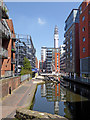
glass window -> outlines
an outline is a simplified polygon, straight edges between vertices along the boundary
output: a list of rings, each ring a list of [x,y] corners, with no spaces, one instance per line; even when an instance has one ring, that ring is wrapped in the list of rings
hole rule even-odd
[[[90,15],[90,11],[89,9],[89,13]]]
[[[85,52],[85,46],[83,49],[83,52]]]
[[[72,49],[72,44],[70,44],[70,49]]]
[[[70,31],[70,37],[72,37],[72,31]]]
[[[68,53],[68,49],[67,47],[67,51]]]
[[[90,20],[89,22],[89,27],[90,25]]]
[[[82,12],[82,6],[80,6],[80,15]]]
[[[83,37],[83,42],[85,42],[85,37]]]
[[[67,40],[67,44],[68,46],[68,42]]]
[[[85,27],[83,27],[82,29],[83,33],[85,31]]]
[[[82,19],[83,22],[85,20],[85,16],[83,16]]]
[[[72,57],[72,52],[70,52],[70,57]]]
[[[70,63],[72,63],[72,60],[70,60]]]

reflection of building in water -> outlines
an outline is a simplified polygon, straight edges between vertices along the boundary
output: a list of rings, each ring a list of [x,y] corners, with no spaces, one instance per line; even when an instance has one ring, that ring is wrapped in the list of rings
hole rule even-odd
[[[64,101],[65,103],[66,99],[66,91],[64,87],[60,86],[60,83],[58,84],[51,82],[46,82],[46,84],[41,85],[41,97],[46,97],[47,101],[52,102],[54,102],[54,113],[57,114],[59,113],[59,101]],[[60,82],[60,78],[56,78],[59,80]]]
[[[54,113],[57,114],[58,114],[59,110],[59,101],[55,101],[54,104]]]
[[[45,84],[42,84],[41,87],[41,97],[45,97],[46,95],[46,88]]]

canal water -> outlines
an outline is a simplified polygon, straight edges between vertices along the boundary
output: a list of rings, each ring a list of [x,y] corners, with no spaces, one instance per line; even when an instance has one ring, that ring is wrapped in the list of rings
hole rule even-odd
[[[37,89],[33,103],[32,109],[36,111],[45,112],[53,114],[57,114],[61,116],[63,116],[69,119],[70,120],[90,120],[90,89],[71,82],[61,82],[61,85],[59,82],[59,84],[51,82],[47,82],[44,84],[38,85]]]

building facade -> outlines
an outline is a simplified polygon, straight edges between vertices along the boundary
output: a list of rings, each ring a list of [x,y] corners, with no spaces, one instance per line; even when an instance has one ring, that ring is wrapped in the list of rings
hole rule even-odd
[[[65,45],[60,45],[60,71],[61,73],[65,73],[66,68],[66,64],[64,63],[66,63],[65,50]]]
[[[64,71],[70,75],[70,77],[73,76],[75,77],[75,76],[80,74],[80,68],[79,53],[79,10],[77,9],[73,9],[69,15],[65,22],[65,33],[64,35],[65,39],[63,43],[65,44],[65,49],[66,65],[66,71]]]
[[[80,13],[79,20],[80,18],[80,23],[79,27],[80,26],[79,30],[80,36],[79,34],[80,38],[79,36],[80,40],[80,76],[82,77],[86,77],[90,79],[90,4],[87,0],[86,2],[82,2],[79,8]]]
[[[50,73],[60,73],[60,50],[58,46],[59,36],[58,32],[58,28],[59,27],[55,26],[54,33],[54,47],[41,47],[41,61],[39,63],[40,68],[39,66],[40,70],[40,71]]]
[[[6,77],[13,76],[15,71],[15,40],[12,38],[16,36],[12,35],[14,34],[14,29],[12,19],[9,19],[9,15],[8,12],[9,12],[7,7],[3,1],[1,2],[0,0],[0,17],[1,15],[0,20],[0,77],[3,78],[1,77]]]
[[[46,51],[46,72],[51,73],[60,73],[60,49],[58,48],[47,48]]]
[[[32,69],[36,68],[35,67],[36,59],[35,61],[36,55],[35,57],[36,52],[36,48],[35,50],[31,37],[32,36],[24,35],[16,34],[16,70],[15,68],[16,75],[19,75],[21,71],[21,67],[23,67],[23,65],[24,57],[28,58],[28,59],[30,62]]]

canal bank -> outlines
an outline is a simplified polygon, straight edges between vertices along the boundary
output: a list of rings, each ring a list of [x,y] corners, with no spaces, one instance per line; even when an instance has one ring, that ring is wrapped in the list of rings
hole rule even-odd
[[[13,116],[17,115],[16,116],[21,117],[19,116],[18,115],[21,115],[22,118],[21,118],[22,120],[25,116],[25,113],[23,114],[24,111],[27,111],[26,115],[26,119],[27,119],[27,115],[31,120],[31,110],[29,110],[32,105],[32,104],[35,94],[37,87],[38,84],[40,84],[44,83],[44,81],[40,80],[44,78],[40,77],[41,78],[39,81],[39,78],[30,80],[30,81],[25,82],[25,83],[15,90],[14,90],[12,94],[6,97],[2,102],[2,118],[6,118],[10,119],[11,118],[16,118]],[[38,113],[40,112],[37,112],[37,117],[38,119],[41,115],[43,119],[45,114],[46,117],[46,114],[49,114],[47,113],[40,113],[40,115],[38,118]],[[59,120],[60,117],[60,120],[64,119],[62,120],[64,120],[66,119],[60,116],[58,116],[58,120]],[[56,116],[51,115],[54,117]],[[29,117],[28,115],[29,113]]]
[[[31,80],[34,82],[32,83],[36,85],[35,90],[34,88],[33,94],[31,91],[31,95],[30,98],[27,99],[29,100],[28,103],[22,108],[18,108],[16,111],[16,115],[15,116],[16,118],[21,120],[24,119],[37,120],[41,120],[45,119],[52,120],[52,119],[57,120],[68,120],[66,118],[55,114],[54,115],[49,113],[36,111],[30,110],[32,108],[35,96],[37,90],[37,86],[41,84],[45,84],[45,82],[41,80],[45,79],[43,78],[45,77],[40,76],[39,77],[38,76],[36,80],[35,78]]]
[[[61,75],[61,76],[64,80],[69,81],[80,84],[81,85],[90,87],[90,79],[77,77],[76,78],[72,77],[64,76]]]
[[[34,103],[32,109],[32,110],[36,111],[45,112],[52,114],[57,114],[66,118],[70,120],[80,120],[84,119],[85,120],[85,119],[90,120],[90,113],[89,109],[90,105],[90,89],[87,87],[83,87],[78,84],[76,84],[72,82],[70,82],[69,80],[67,88],[66,86],[65,88],[62,84],[58,83],[59,84],[55,83],[49,81],[46,81],[46,83],[41,85],[38,85],[36,94],[35,95]],[[66,80],[65,82],[67,83]]]

